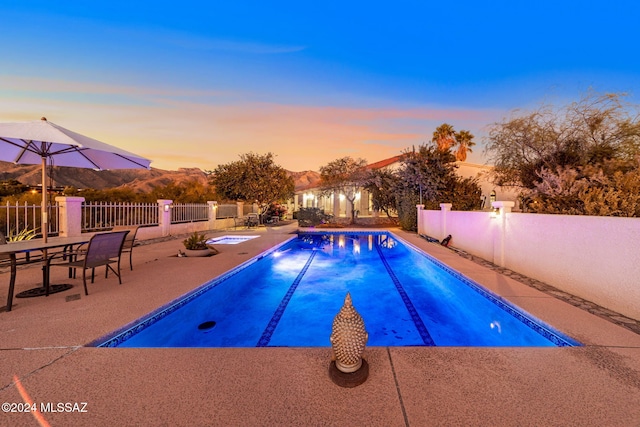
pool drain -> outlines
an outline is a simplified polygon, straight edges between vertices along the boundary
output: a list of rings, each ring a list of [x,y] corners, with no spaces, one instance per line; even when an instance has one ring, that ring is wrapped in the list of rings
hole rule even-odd
[[[200,330],[208,330],[212,328],[216,325],[216,322],[214,321],[207,321],[202,323],[198,326],[199,331]]]

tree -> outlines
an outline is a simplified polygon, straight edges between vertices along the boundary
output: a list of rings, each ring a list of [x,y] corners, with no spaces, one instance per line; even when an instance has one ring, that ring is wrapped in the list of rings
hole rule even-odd
[[[433,134],[432,142],[436,145],[437,149],[441,151],[446,151],[457,147],[455,151],[455,158],[459,161],[465,161],[467,157],[467,154],[472,152],[471,147],[476,144],[473,140],[474,136],[468,130],[455,131],[453,126],[444,122],[443,124],[437,127]]]
[[[145,194],[141,193],[137,193],[132,189],[128,187],[116,187],[101,190],[93,189],[86,189],[80,192],[77,192],[76,195],[83,197],[86,202],[100,202],[104,201],[133,203],[146,202],[155,202],[155,199],[151,200],[147,198]],[[64,194],[73,194],[73,190],[70,188],[68,193]]]
[[[481,190],[475,179],[463,179],[456,174],[455,158],[449,149],[443,150],[435,143],[421,145],[416,149],[405,151],[401,166],[397,172],[398,180],[398,187],[396,191],[398,195],[397,206],[400,224],[404,229],[413,230],[417,228],[415,206],[419,203],[424,205],[428,209],[438,209],[440,203],[452,203],[455,210],[470,210],[479,208],[481,197]]]
[[[18,181],[13,179],[8,180],[0,181],[0,197],[19,195],[27,191],[29,187],[26,185]]]
[[[432,141],[437,145],[438,150],[445,151],[452,148],[455,142],[455,132],[453,126],[446,123],[444,123],[437,127],[433,133],[433,137]]]
[[[333,161],[324,166],[320,167],[321,186],[326,193],[333,192],[343,194],[351,207],[351,224],[355,219],[355,200],[360,189],[365,186],[368,174],[366,169],[367,163],[365,159],[354,159],[348,156]]]
[[[455,158],[451,153],[450,149],[441,150],[439,146],[431,144],[421,144],[418,149],[406,150],[403,157],[402,164],[397,173],[401,186],[400,193],[411,193],[419,196],[418,201],[429,209],[437,209],[439,203],[444,202],[441,197],[448,184],[456,179],[455,170]]]
[[[542,170],[555,172],[559,169],[569,167],[575,169],[589,165],[602,165],[610,160],[609,168],[614,166],[611,172],[630,170],[635,157],[640,153],[640,121],[637,106],[623,103],[624,94],[603,94],[588,93],[581,100],[557,109],[550,105],[544,105],[536,111],[527,113],[513,112],[510,118],[491,126],[485,150],[495,166],[495,183],[499,185],[521,186],[532,190],[541,180],[540,174]]]
[[[294,192],[294,182],[285,169],[274,163],[274,155],[270,152],[264,155],[256,154],[252,152],[240,155],[240,160],[218,166],[210,175],[210,184],[214,186],[217,194],[224,199],[233,200],[239,200],[252,203],[257,202],[263,214],[271,203],[283,202],[292,197]]]
[[[454,136],[455,140],[455,144],[457,147],[455,154],[456,160],[464,162],[467,158],[467,154],[474,151],[470,148],[476,144],[473,140],[474,136],[470,132],[465,130],[461,130],[460,132],[456,132]]]
[[[371,194],[373,209],[386,213],[387,217],[391,218],[391,210],[397,210],[397,200],[396,189],[399,187],[398,178],[393,172],[382,169],[371,169],[366,179],[365,189]]]
[[[171,182],[165,186],[155,187],[151,190],[149,197],[152,201],[160,199],[167,199],[172,200],[176,203],[204,203],[208,201],[216,199],[215,191],[211,186],[205,185],[196,179],[177,183],[175,182]]]
[[[640,167],[626,173],[618,171],[608,175],[600,168],[593,166],[587,166],[578,170],[569,167],[559,168],[555,171],[544,169],[539,174],[541,181],[535,184],[534,189],[524,192],[527,199],[526,208],[532,212],[581,215],[615,216],[630,217],[640,217]]]

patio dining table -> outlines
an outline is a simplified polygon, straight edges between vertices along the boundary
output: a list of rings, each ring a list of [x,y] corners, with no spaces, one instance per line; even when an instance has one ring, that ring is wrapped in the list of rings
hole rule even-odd
[[[54,249],[61,249],[65,251],[79,245],[89,242],[94,233],[85,233],[80,236],[68,237],[55,237],[51,238],[46,242],[40,239],[27,240],[7,243],[0,245],[0,255],[4,254],[10,256],[12,272],[15,270],[18,263],[17,254],[29,254],[37,251],[43,254],[42,259],[35,261],[24,263],[43,263],[43,278],[42,285],[36,288],[20,293],[26,296],[42,296],[47,294],[47,289],[49,274],[46,268],[47,255],[49,250]],[[7,311],[11,311],[15,281],[12,281],[9,287],[7,302]],[[71,288],[71,285],[57,285],[54,287],[49,287],[49,293],[59,292]]]

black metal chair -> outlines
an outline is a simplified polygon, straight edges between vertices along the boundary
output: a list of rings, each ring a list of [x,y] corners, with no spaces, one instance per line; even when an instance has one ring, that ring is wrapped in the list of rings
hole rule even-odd
[[[245,223],[248,229],[249,228],[254,227],[258,227],[260,221],[259,220],[259,215],[255,213],[249,213],[246,218]]]
[[[73,269],[75,278],[75,270],[82,267],[83,273],[83,282],[86,296],[88,294],[86,279],[86,273],[87,269],[91,269],[91,283],[94,283],[95,272],[95,268],[101,266],[105,266],[105,278],[107,278],[110,269],[117,277],[121,285],[120,262],[124,242],[129,230],[122,230],[113,232],[101,233],[95,234],[90,240],[87,247],[79,249],[75,251],[56,254],[51,257],[47,260],[47,272],[52,267],[62,267]],[[47,288],[46,293],[48,296],[49,290],[49,278],[47,277],[46,284]],[[62,262],[52,263],[52,261],[63,256]],[[115,269],[111,264],[117,264]]]
[[[137,232],[140,227],[138,226],[117,226],[112,229],[112,231],[122,231],[126,230],[130,232],[126,236],[122,249],[122,253],[129,253],[130,270],[133,270],[132,261],[132,255],[133,249],[136,244],[136,236]]]

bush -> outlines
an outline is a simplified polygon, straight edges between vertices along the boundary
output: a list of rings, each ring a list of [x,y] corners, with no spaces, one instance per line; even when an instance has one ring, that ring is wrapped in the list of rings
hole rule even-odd
[[[399,197],[397,207],[399,223],[402,229],[409,231],[417,231],[417,210],[416,206],[419,202],[419,197],[415,194],[408,192],[406,192]]]
[[[325,214],[323,209],[315,208],[301,208],[297,213],[296,217],[297,217],[300,227],[310,227],[325,223],[330,220],[331,216]]]

